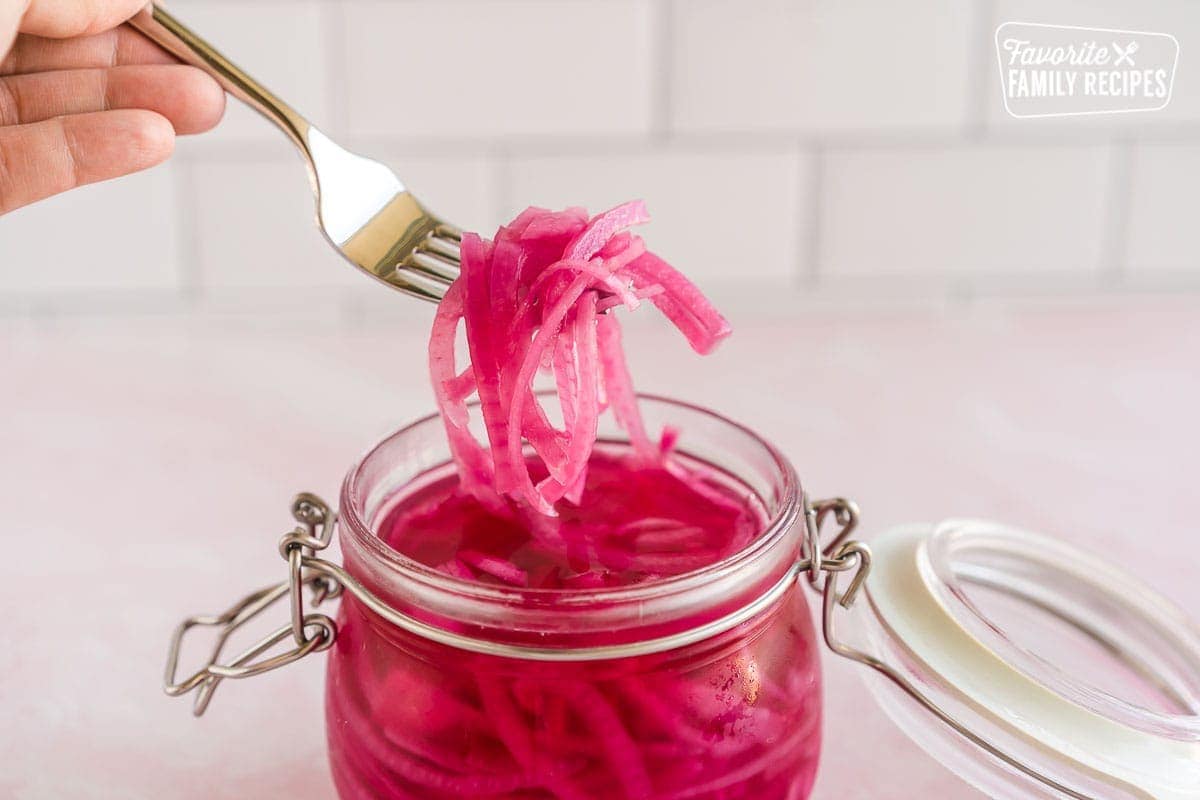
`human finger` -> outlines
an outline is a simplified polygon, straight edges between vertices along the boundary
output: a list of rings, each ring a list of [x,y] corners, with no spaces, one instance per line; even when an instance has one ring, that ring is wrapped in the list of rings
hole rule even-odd
[[[154,112],[140,109],[111,111],[60,117],[32,124],[0,128],[0,214],[81,185],[105,180],[145,169],[164,161],[173,150],[174,132],[169,120]]]
[[[55,70],[107,67],[136,64],[168,64],[177,62],[171,55],[131,28],[125,25],[95,35],[66,39],[57,39],[28,35],[18,37],[8,55],[0,61],[0,74],[22,74]]]
[[[99,69],[68,70],[5,76],[0,77],[0,125],[18,125],[38,122],[60,116],[118,109],[149,109],[168,119],[178,134],[198,133],[213,128],[223,115],[225,95],[219,85],[198,69],[182,65],[138,65]]]
[[[67,38],[92,35],[114,28],[127,20],[148,4],[146,0],[32,0],[21,19],[20,32],[44,37]]]

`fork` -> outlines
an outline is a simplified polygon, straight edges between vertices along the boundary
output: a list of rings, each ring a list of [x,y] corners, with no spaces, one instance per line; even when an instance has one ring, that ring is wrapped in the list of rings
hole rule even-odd
[[[231,94],[246,103],[279,127],[297,146],[305,160],[316,201],[318,227],[334,248],[354,266],[395,289],[428,301],[438,302],[459,273],[461,230],[430,213],[387,166],[345,150],[160,6],[147,6],[129,21],[131,25],[170,53],[210,74]]]

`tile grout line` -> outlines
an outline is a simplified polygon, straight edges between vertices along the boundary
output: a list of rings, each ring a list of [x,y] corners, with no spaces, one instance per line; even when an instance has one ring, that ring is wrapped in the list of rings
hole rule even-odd
[[[800,254],[802,261],[799,275],[801,287],[816,287],[820,285],[823,274],[822,265],[822,226],[824,219],[824,192],[826,180],[825,160],[827,151],[821,146],[805,149],[802,145],[801,154],[808,157],[799,159],[799,168],[800,174],[796,176],[798,180],[804,177],[803,171],[807,168],[808,176],[807,198],[808,204],[806,224],[797,224],[796,236],[801,239]]]
[[[905,286],[911,288],[912,281],[904,277],[881,286],[866,278],[824,284],[819,291],[800,295],[801,301],[839,308],[867,308],[883,303],[896,307],[910,307],[947,302],[957,307],[975,304],[1038,301],[1086,302],[1109,298],[1172,298],[1190,303],[1200,300],[1200,285],[1193,277],[1176,274],[1138,277],[1120,285],[1098,285],[1086,275],[1061,276],[1059,282],[1022,283],[994,273],[982,280],[959,281],[947,274],[937,284],[930,282],[927,288],[904,295]],[[26,321],[50,325],[83,318],[100,319],[214,317],[233,315],[261,321],[268,325],[312,319],[310,310],[320,297],[313,290],[301,288],[287,292],[287,303],[265,311],[254,298],[231,301],[230,295],[195,308],[187,306],[175,292],[168,290],[119,289],[96,293],[85,291],[58,293],[55,297],[42,299],[12,297],[0,299],[0,322]],[[345,310],[364,313],[353,317],[354,331],[388,316],[383,304],[343,292],[337,300]],[[722,295],[715,291],[714,300],[738,303],[740,298]],[[786,308],[795,310],[788,298]]]
[[[1108,196],[1103,215],[1106,228],[1100,259],[1100,281],[1105,284],[1121,285],[1127,277],[1128,240],[1133,188],[1133,173],[1136,158],[1133,141],[1128,139],[1112,143],[1110,155]]]
[[[349,108],[345,90],[348,84],[347,19],[346,4],[344,0],[327,0],[322,5],[321,19],[325,22],[328,29],[322,35],[323,45],[329,68],[324,87],[332,119],[330,125],[334,136],[343,140],[348,134]]]
[[[491,181],[489,203],[497,226],[509,216],[515,206],[514,185],[515,181],[514,168],[514,156],[510,148],[497,143],[493,148],[489,160],[489,176]]]
[[[185,307],[194,308],[200,305],[204,292],[204,276],[198,218],[200,209],[197,199],[197,184],[194,171],[198,168],[191,158],[184,157],[177,162],[173,184],[175,196],[175,211],[178,235],[176,244],[181,272],[179,293]]]
[[[515,136],[442,138],[368,135],[343,137],[346,145],[366,151],[376,151],[403,148],[409,155],[434,157],[481,155],[500,145],[519,155],[522,151],[542,155],[586,155],[598,149],[620,152],[647,152],[662,148],[664,143],[642,135],[603,135],[563,134],[541,136],[531,135]],[[941,130],[898,132],[827,131],[817,135],[803,135],[793,131],[718,132],[671,134],[666,145],[688,149],[711,150],[794,147],[798,140],[802,146],[848,150],[888,149],[906,152],[925,152],[952,148],[970,138],[949,129]],[[1098,129],[1048,133],[1032,132],[1023,134],[1012,130],[989,132],[983,138],[987,143],[1017,148],[1036,148],[1111,144],[1129,140],[1129,134],[1114,130]],[[279,160],[270,140],[238,139],[221,142],[200,142],[190,157],[198,161],[209,160],[231,162]],[[1158,144],[1195,143],[1200,137],[1200,124],[1184,122],[1140,133],[1137,142]]]
[[[349,82],[347,0],[324,0],[321,17],[329,29],[323,32],[322,41],[328,65],[328,74],[324,81],[329,110],[332,116],[331,126],[333,135],[344,143],[349,136],[349,106],[346,89]],[[355,333],[363,328],[365,313],[363,302],[356,292],[336,289],[337,329],[345,333]]]
[[[975,45],[968,53],[967,96],[967,115],[963,138],[972,142],[977,142],[985,138],[987,131],[989,93],[987,89],[992,79],[992,71],[995,66],[994,35],[988,35],[994,25],[997,10],[995,0],[977,0],[971,5],[973,17],[970,26],[969,42]]]
[[[651,115],[651,140],[662,143],[670,139],[672,131],[675,34],[676,10],[674,0],[652,0],[651,21],[651,65],[653,70],[650,89]]]

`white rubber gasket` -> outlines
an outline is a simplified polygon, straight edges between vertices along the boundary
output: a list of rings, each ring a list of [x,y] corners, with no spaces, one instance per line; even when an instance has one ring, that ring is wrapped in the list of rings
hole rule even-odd
[[[1051,539],[986,522],[958,521],[937,526],[917,525],[893,529],[871,541],[873,562],[867,590],[872,606],[889,635],[915,662],[896,665],[914,679],[923,682],[918,672],[922,664],[965,702],[984,726],[999,726],[1034,744],[1047,757],[1083,771],[1107,777],[1137,794],[1161,800],[1197,800],[1200,796],[1200,740],[1184,740],[1142,729],[1105,715],[1065,696],[1004,658],[997,648],[988,645],[953,612],[951,594],[932,566],[929,549],[936,533],[947,525],[957,525],[957,536],[970,536],[973,529],[994,538],[1007,536],[1050,547],[1065,573],[1112,576],[1113,569],[1096,558]],[[1110,588],[1112,602],[1143,618],[1153,608],[1174,608],[1150,589],[1122,575],[1120,588]],[[1140,587],[1139,597],[1130,598],[1116,592],[1129,590],[1131,585]],[[958,720],[971,729],[971,720]]]

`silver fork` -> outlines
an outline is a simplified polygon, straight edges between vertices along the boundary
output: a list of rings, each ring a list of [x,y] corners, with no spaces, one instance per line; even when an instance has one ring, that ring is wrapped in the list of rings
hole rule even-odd
[[[162,8],[150,5],[131,20],[130,24],[169,52],[209,73],[230,93],[273,121],[293,142],[306,160],[316,201],[318,226],[336,250],[359,269],[399,291],[437,303],[459,273],[461,231],[430,213],[387,166],[342,149],[308,121]]]

